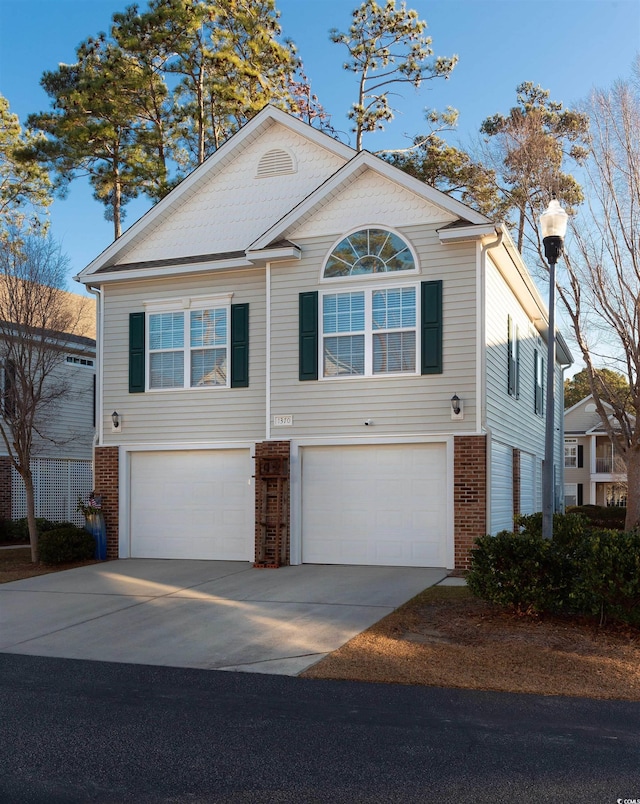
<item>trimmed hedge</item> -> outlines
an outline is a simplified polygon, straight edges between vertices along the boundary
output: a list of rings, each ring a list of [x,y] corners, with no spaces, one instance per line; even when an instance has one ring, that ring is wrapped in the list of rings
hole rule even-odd
[[[543,539],[541,533],[541,513],[519,518],[517,532],[504,531],[495,536],[485,536],[477,539],[471,553],[471,566],[467,576],[467,583],[471,591],[480,598],[522,612],[554,613],[563,612],[587,614],[640,625],[640,533],[592,529],[581,514],[554,514],[554,539]]]
[[[0,541],[29,542],[29,535],[27,517],[18,520],[0,519]],[[45,518],[36,518],[36,526],[39,534],[58,528],[69,523],[54,522]]]
[[[609,507],[593,505],[584,505],[567,508],[568,513],[580,514],[586,518],[594,528],[624,530],[626,517],[626,507]]]
[[[96,545],[94,537],[85,530],[70,523],[64,523],[59,527],[42,533],[39,538],[39,550],[40,560],[45,564],[53,565],[70,562],[92,559],[95,553]]]

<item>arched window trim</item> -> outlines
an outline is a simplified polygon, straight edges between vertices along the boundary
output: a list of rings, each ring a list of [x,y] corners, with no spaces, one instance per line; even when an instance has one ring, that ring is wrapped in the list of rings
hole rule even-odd
[[[421,273],[417,255],[412,245],[403,234],[388,225],[370,224],[358,226],[343,234],[333,243],[326,255],[321,268],[320,277],[321,282],[330,282],[347,283],[361,280],[366,281],[377,280],[395,277],[396,279]],[[399,238],[407,247],[413,260],[414,265],[413,269],[402,271],[378,272],[374,273],[351,275],[340,277],[325,277],[325,271],[329,260],[339,244],[352,235],[362,231],[372,230],[373,229],[385,231]]]

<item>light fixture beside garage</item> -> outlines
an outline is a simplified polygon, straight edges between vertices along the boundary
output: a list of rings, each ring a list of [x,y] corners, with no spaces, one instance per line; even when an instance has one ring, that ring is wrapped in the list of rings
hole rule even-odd
[[[116,411],[114,411],[111,416],[112,424],[112,432],[119,432],[121,429],[121,419],[120,414]]]
[[[451,399],[451,419],[453,420],[464,419],[464,408],[463,401],[455,393]]]

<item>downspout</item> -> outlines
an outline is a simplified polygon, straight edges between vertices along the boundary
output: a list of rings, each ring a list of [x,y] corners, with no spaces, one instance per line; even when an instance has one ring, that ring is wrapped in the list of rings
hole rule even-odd
[[[94,451],[96,446],[101,446],[103,442],[103,403],[102,399],[103,369],[102,351],[103,347],[103,312],[102,307],[103,299],[101,289],[86,285],[86,290],[96,297],[96,360],[97,364],[96,369],[96,408],[95,412],[96,420],[96,426],[93,441],[93,445]]]
[[[265,426],[265,439],[270,441],[271,435],[271,335],[271,262],[266,262],[266,322],[265,345],[265,413],[266,417]]]
[[[487,438],[486,461],[486,491],[487,495],[485,533],[491,533],[491,428],[487,425],[486,414],[486,327],[485,323],[486,273],[486,255],[489,250],[499,247],[502,243],[504,231],[500,228],[496,239],[482,246],[480,257],[480,272],[479,280],[480,286],[478,296],[480,300],[480,311],[479,322],[480,330],[481,356],[480,387],[477,391],[477,397],[480,401],[479,430],[485,433]]]

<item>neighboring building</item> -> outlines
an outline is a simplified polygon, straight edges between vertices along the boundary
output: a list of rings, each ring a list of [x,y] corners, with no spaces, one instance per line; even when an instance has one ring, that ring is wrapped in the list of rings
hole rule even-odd
[[[103,495],[110,556],[248,560],[265,567],[286,562],[466,567],[474,537],[513,526],[513,513],[540,510],[547,310],[505,228],[368,153],[358,152],[276,109],[268,106],[97,258],[77,278],[99,295],[98,443],[95,461],[97,491]],[[562,337],[558,337],[557,422],[562,417],[562,368],[572,360]],[[559,436],[555,452],[559,497],[562,489],[562,442]]]
[[[35,433],[31,467],[34,478],[36,516],[58,521],[73,521],[79,524],[84,520],[76,510],[78,496],[91,492],[93,483],[92,458],[95,426],[96,360],[95,322],[95,300],[76,294],[66,294],[66,298],[78,309],[78,334],[51,333],[52,348],[59,348],[64,356],[51,375],[52,382],[62,381],[69,389],[55,408],[48,406],[46,426],[41,420],[41,431],[45,438]],[[23,481],[11,464],[5,443],[0,436],[0,517],[18,519],[26,516],[26,496]],[[4,415],[5,405],[10,404],[10,389],[13,379],[12,366],[3,355],[0,337],[0,416]]]
[[[617,451],[603,425],[592,396],[590,395],[566,410],[564,416],[564,430],[565,507],[592,504],[602,506],[617,506],[626,507],[627,497],[627,473],[624,458]],[[611,407],[605,403],[605,409]]]

